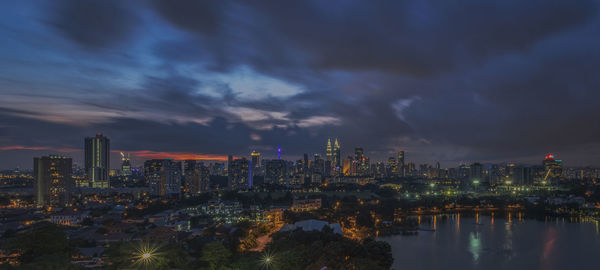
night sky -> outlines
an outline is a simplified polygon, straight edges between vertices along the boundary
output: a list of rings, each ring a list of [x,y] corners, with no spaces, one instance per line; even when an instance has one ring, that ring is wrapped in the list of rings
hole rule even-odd
[[[296,159],[303,153],[323,153],[328,137],[339,138],[344,156],[361,146],[372,160],[382,160],[405,149],[408,162],[432,164],[439,160],[443,168],[472,161],[540,163],[546,153],[555,153],[567,166],[600,165],[600,21],[597,1],[508,0],[498,1],[467,0],[361,1],[240,1],[53,1],[1,1],[0,11],[0,168],[32,168],[32,157],[59,152],[81,161],[84,137],[101,132],[110,138],[112,150],[131,152],[137,164],[144,158],[159,157],[221,159],[228,154],[243,156],[256,149],[267,158],[276,157],[276,148],[281,145],[285,159]],[[116,151],[111,165],[118,165]]]

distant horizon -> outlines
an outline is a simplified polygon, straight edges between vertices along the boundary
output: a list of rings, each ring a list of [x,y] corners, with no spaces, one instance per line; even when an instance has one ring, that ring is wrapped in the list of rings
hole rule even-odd
[[[121,159],[120,153],[131,154],[132,166],[137,167],[143,167],[144,160],[157,159],[172,159],[177,161],[188,160],[194,160],[203,161],[209,163],[214,163],[218,162],[225,163],[227,162],[228,155],[214,155],[197,153],[177,152],[159,152],[144,150],[133,151],[111,150],[111,169],[120,169]],[[435,167],[436,162],[440,162],[440,168],[455,168],[461,165],[469,165],[475,163],[480,163],[483,165],[515,163],[519,165],[534,166],[542,165],[542,162],[548,153],[541,154],[538,161],[521,162],[509,160],[501,161],[483,161],[479,160],[452,162],[433,161],[429,162],[418,162],[410,160],[410,153],[405,151],[406,163],[413,163],[417,166],[425,164]],[[31,156],[31,165],[32,167],[34,157],[53,155],[60,155],[72,158],[75,165],[83,166],[83,149],[71,149],[67,152],[61,152],[57,151],[42,153],[47,149],[39,149],[13,149],[16,150],[26,150],[40,152],[41,154]],[[596,167],[595,165],[571,165],[558,155],[553,153],[557,157],[556,159],[562,161],[565,167],[577,168]],[[294,162],[303,159],[303,153],[299,155],[286,155],[285,151],[281,159]],[[397,157],[395,156],[390,156],[380,159],[374,159],[369,156],[371,164],[382,162],[387,165],[389,157]],[[277,159],[276,152],[271,155],[265,155],[264,152],[256,151],[261,154],[261,158],[266,160]],[[0,167],[0,170],[10,170],[18,168],[29,170],[33,168],[25,166],[4,167]],[[306,153],[311,161],[315,154],[319,154],[323,158],[325,158],[325,149],[321,152]],[[354,148],[349,152],[343,151],[344,147],[341,147],[342,151],[341,159],[346,158],[354,153]],[[250,152],[246,155],[231,155],[235,158],[250,158]],[[1,148],[0,151],[12,151]]]

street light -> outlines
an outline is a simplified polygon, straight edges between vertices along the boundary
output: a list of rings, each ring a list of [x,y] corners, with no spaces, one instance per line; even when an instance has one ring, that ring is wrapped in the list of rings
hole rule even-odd
[[[265,252],[262,256],[260,262],[264,269],[270,269],[270,268],[273,264],[275,260],[275,259],[274,255],[269,252],[265,251]]]
[[[140,246],[135,250],[134,255],[135,264],[139,264],[143,265],[145,269],[157,259],[157,252],[158,248],[156,247],[151,246],[147,243],[140,243]]]

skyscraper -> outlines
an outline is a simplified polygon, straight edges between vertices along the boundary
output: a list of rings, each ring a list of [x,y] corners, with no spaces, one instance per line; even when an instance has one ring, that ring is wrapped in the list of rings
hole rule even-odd
[[[194,194],[198,193],[201,189],[199,165],[196,160],[183,160],[183,176],[185,189],[187,193]]]
[[[228,177],[229,187],[232,189],[248,189],[250,186],[250,180],[249,169],[250,161],[244,157],[239,159],[230,159],[228,166],[229,170],[228,171]]]
[[[473,163],[470,167],[470,178],[473,184],[476,184],[483,183],[485,179],[484,180],[483,173],[483,168],[482,164],[478,163]]]
[[[99,133],[94,137],[85,137],[85,169],[88,179],[89,187],[98,188],[109,188],[110,151],[110,142],[108,138]]]
[[[261,164],[260,163],[260,158],[261,154],[259,152],[253,151],[252,150],[251,157],[251,168],[252,176],[258,175],[260,171]]]
[[[389,175],[394,177],[398,175],[398,163],[395,157],[389,157],[388,159]]]
[[[340,146],[338,142],[338,140],[336,137],[334,144],[334,146],[332,156],[332,164],[337,167],[341,167],[341,161]]]
[[[311,165],[311,183],[321,183],[324,175],[324,168],[325,166],[324,161],[319,154],[315,154],[314,156],[314,160]]]
[[[259,175],[260,169],[260,153],[256,152],[257,151],[252,151],[249,169],[250,170],[249,175],[249,181],[248,185],[251,189],[254,184],[254,179],[256,175]]]
[[[326,149],[326,160],[328,161],[332,161],[333,157],[333,151],[331,141],[331,139],[328,139]]]
[[[397,163],[397,175],[401,177],[404,177],[405,175],[405,155],[404,151],[400,151],[398,152]]]
[[[122,152],[120,153],[122,157],[121,174],[124,176],[130,176],[132,175],[132,171],[131,167],[129,154],[126,155]]]
[[[288,184],[288,180],[287,175],[288,177],[287,165],[285,161],[277,159],[269,160],[265,161],[265,183],[274,184],[278,184],[283,185]]]
[[[181,162],[176,162],[171,159],[153,159],[151,160],[147,160],[144,164],[144,168],[145,176],[152,190],[152,193],[156,196],[166,197],[170,196],[179,195],[181,183]]]
[[[546,184],[559,180],[562,173],[563,166],[562,164],[562,160],[557,160],[553,154],[548,154],[543,161],[544,172],[543,183]]]
[[[36,206],[39,207],[54,206],[59,207],[63,207],[69,202],[72,188],[74,184],[74,181],[72,177],[72,159],[61,156],[52,155],[48,156],[38,157],[34,158],[34,177],[35,181],[34,190],[34,195],[36,199]]]
[[[360,163],[362,163],[363,158],[364,154],[363,148],[355,148],[354,159],[356,161]]]
[[[206,191],[209,189],[210,185],[210,171],[208,166],[206,166],[202,163],[200,163],[198,167],[199,171],[199,191]]]

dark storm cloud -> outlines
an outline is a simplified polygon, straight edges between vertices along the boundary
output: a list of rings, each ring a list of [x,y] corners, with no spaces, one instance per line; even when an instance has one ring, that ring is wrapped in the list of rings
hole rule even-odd
[[[559,1],[472,1],[374,1],[370,2],[354,1],[249,1],[229,2],[228,6],[219,1],[198,3],[194,1],[173,2],[159,1],[158,12],[167,20],[184,30],[221,41],[225,48],[231,47],[230,41],[244,41],[236,45],[240,47],[251,47],[252,52],[244,58],[235,47],[221,54],[233,53],[234,57],[228,57],[230,61],[251,60],[258,66],[267,68],[273,64],[288,65],[303,62],[309,65],[326,69],[367,69],[399,71],[415,74],[426,74],[445,70],[473,62],[480,62],[487,57],[530,48],[535,43],[561,31],[566,31],[590,20],[596,13],[596,3],[592,1],[563,2]],[[211,16],[200,16],[209,11]],[[294,54],[302,60],[294,60]],[[280,62],[281,58],[289,61]]]
[[[597,144],[600,133],[598,125],[592,124],[600,115],[600,110],[595,101],[599,99],[600,95],[596,89],[600,81],[594,74],[600,67],[600,56],[596,49],[600,44],[597,22],[574,33],[551,40],[534,48],[529,54],[508,56],[491,62],[482,69],[463,74],[459,77],[445,78],[440,84],[447,85],[445,91],[424,97],[408,110],[409,118],[415,121],[418,133],[438,141],[456,144],[473,149],[478,156],[493,155],[531,155],[535,153],[557,151],[572,151],[579,146]],[[573,40],[578,40],[577,49],[573,49]],[[440,117],[446,115],[453,117]]]
[[[474,1],[312,1],[153,1],[148,3],[117,1],[62,1],[41,12],[59,34],[81,45],[85,50],[72,52],[68,76],[48,79],[56,74],[47,66],[58,67],[59,63],[46,63],[46,77],[28,85],[29,72],[8,83],[2,78],[11,104],[0,104],[0,145],[80,147],[82,137],[101,131],[110,136],[116,149],[139,151],[187,152],[243,155],[254,149],[261,149],[268,158],[277,145],[290,157],[321,152],[328,137],[340,137],[344,156],[360,145],[374,159],[384,159],[399,150],[406,150],[410,161],[430,163],[437,160],[453,165],[460,161],[537,161],[546,152],[555,151],[572,164],[600,163],[591,149],[600,149],[600,128],[595,123],[600,115],[597,71],[600,67],[600,25],[597,14],[598,1]],[[65,58],[65,48],[59,48],[51,52]],[[48,97],[37,89],[53,89]],[[112,47],[118,50],[96,50]]]
[[[60,0],[52,2],[53,6],[49,8],[53,11],[49,16],[49,23],[67,38],[85,47],[92,48],[101,48],[115,44],[129,38],[137,21],[136,14],[130,10],[127,1],[109,0],[95,0],[89,1],[67,0]]]
[[[216,34],[220,29],[222,23],[227,1],[196,1],[192,0],[170,1],[164,1],[156,0],[152,2],[156,10],[163,16],[176,26],[191,31],[197,31],[201,33],[212,34]]]

